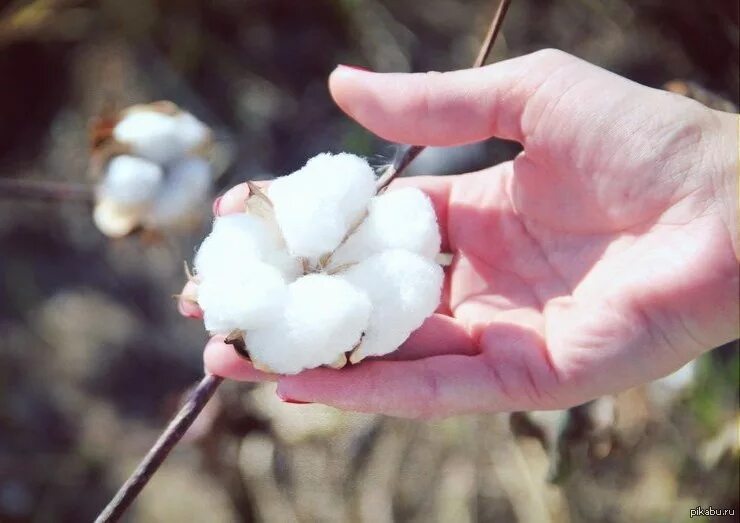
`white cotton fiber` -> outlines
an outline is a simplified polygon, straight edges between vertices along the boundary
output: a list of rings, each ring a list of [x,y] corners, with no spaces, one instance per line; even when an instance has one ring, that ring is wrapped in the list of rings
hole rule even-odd
[[[375,189],[375,176],[371,167],[360,157],[345,153],[334,155],[327,153],[311,158],[303,168],[275,181],[269,186],[268,195],[273,204],[276,217],[289,251],[292,255],[310,258],[315,258],[332,251],[342,240],[350,228],[362,218],[369,200]]]
[[[181,224],[185,225],[190,221],[195,221],[205,210],[211,187],[211,168],[207,161],[198,157],[187,157],[174,162],[168,169],[164,184],[160,191],[146,220],[146,225],[155,228],[161,228],[174,227]]]
[[[269,326],[247,332],[245,338],[247,349],[254,360],[274,371],[286,374],[295,374],[302,370],[332,363],[340,356],[349,351],[358,343],[367,324],[371,306],[367,296],[339,277],[320,274],[310,274],[298,279],[288,287],[288,296],[283,315]]]
[[[273,322],[281,315],[289,291],[281,273],[272,266],[254,259],[246,259],[236,263],[221,264],[221,272],[203,278],[198,287],[198,303],[203,311],[205,328],[213,334],[228,334],[236,329],[243,330],[259,328]]]
[[[405,250],[388,250],[370,257],[347,270],[343,277],[354,286],[367,294],[372,304],[372,313],[361,344],[351,359],[357,361],[368,356],[387,354],[399,347],[413,331],[420,327],[426,318],[432,315],[439,303],[443,278],[443,272],[440,266],[428,259]]]
[[[300,263],[291,257],[281,247],[281,241],[261,218],[251,215],[240,213],[218,217],[214,221],[213,230],[204,241],[199,249],[194,262],[195,273],[200,277],[206,277],[212,274],[218,275],[222,270],[224,265],[229,265],[252,259],[266,262],[278,269],[287,280],[291,281],[297,277],[300,267]]]
[[[104,178],[98,189],[98,197],[114,202],[123,207],[133,207],[147,204],[155,197],[162,184],[163,176],[163,169],[156,164],[143,159],[127,155],[123,155],[113,158],[106,167]]]
[[[429,197],[417,188],[409,187],[387,192],[370,200],[367,217],[360,226],[335,253],[332,257],[331,266],[336,267],[344,264],[357,262],[373,254],[389,249],[402,249],[419,254],[431,260],[440,252],[440,236],[435,213]]]
[[[154,110],[137,110],[129,113],[116,125],[113,131],[114,138],[119,142],[130,145],[133,154],[164,165],[186,155],[206,141],[209,135],[209,131],[207,127],[190,113],[180,112],[173,115]]]

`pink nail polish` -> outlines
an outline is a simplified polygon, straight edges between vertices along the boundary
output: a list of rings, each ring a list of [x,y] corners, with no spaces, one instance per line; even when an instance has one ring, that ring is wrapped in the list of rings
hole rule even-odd
[[[183,305],[181,301],[179,304],[178,302],[178,312],[183,316],[190,319],[202,319],[200,314],[196,312],[188,311]]]
[[[368,68],[363,66],[344,64],[339,64],[340,67],[342,67],[361,71],[366,72],[373,72]]]
[[[221,196],[220,196],[215,199],[213,203],[212,210],[214,216],[219,216],[219,209],[222,198]]]
[[[312,402],[297,400],[286,396],[282,393],[279,391],[277,391],[276,394],[281,401],[285,403],[294,404],[311,404]]]
[[[290,399],[289,398],[287,399],[281,400],[285,403],[292,404],[311,404],[312,402],[303,401]]]

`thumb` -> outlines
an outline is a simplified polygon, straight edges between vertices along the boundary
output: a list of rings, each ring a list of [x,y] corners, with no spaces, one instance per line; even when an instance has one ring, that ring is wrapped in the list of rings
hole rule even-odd
[[[480,68],[441,73],[376,73],[339,65],[329,77],[329,86],[332,96],[341,109],[368,129],[386,140],[408,144],[444,146],[475,142],[495,136],[522,142],[521,122],[528,99],[545,81],[553,70],[576,59],[570,55],[556,50],[544,50]]]

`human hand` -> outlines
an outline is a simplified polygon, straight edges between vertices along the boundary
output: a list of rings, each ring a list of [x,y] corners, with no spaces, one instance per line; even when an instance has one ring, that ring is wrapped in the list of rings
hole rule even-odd
[[[330,89],[339,106],[368,129],[390,141],[428,145],[456,145],[495,136],[520,142],[525,149],[515,160],[476,173],[458,176],[398,180],[393,186],[411,184],[426,190],[436,207],[445,249],[453,253],[441,307],[395,354],[341,370],[313,369],[294,376],[274,377],[257,372],[219,339],[210,340],[205,353],[206,369],[233,379],[278,379],[278,394],[287,401],[324,403],[345,409],[414,417],[430,417],[472,412],[564,408],[665,375],[709,349],[738,336],[737,163],[737,116],[713,111],[680,96],[643,87],[561,52],[546,50],[479,69],[448,73],[380,74],[339,67],[330,78]],[[220,214],[241,210],[247,187],[238,185],[220,200]],[[180,304],[185,314],[198,315],[194,305]]]

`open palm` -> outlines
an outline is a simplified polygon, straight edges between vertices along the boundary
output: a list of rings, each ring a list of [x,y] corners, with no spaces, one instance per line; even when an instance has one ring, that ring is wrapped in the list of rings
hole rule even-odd
[[[440,310],[393,355],[343,370],[318,369],[278,379],[278,392],[285,400],[319,402],[353,410],[426,417],[467,412],[561,408],[662,376],[711,348],[738,336],[738,270],[735,217],[736,118],[670,94],[645,88],[561,52],[544,51],[477,70],[413,75],[376,74],[340,67],[331,77],[332,94],[345,111],[385,139],[407,143],[450,146],[496,136],[521,142],[525,150],[514,160],[477,173],[452,177],[403,179],[395,183],[418,185],[430,195],[438,212],[444,249],[454,254]],[[239,379],[266,379],[216,339],[206,349],[206,365],[212,372]],[[241,186],[223,198],[222,213],[245,195]]]

